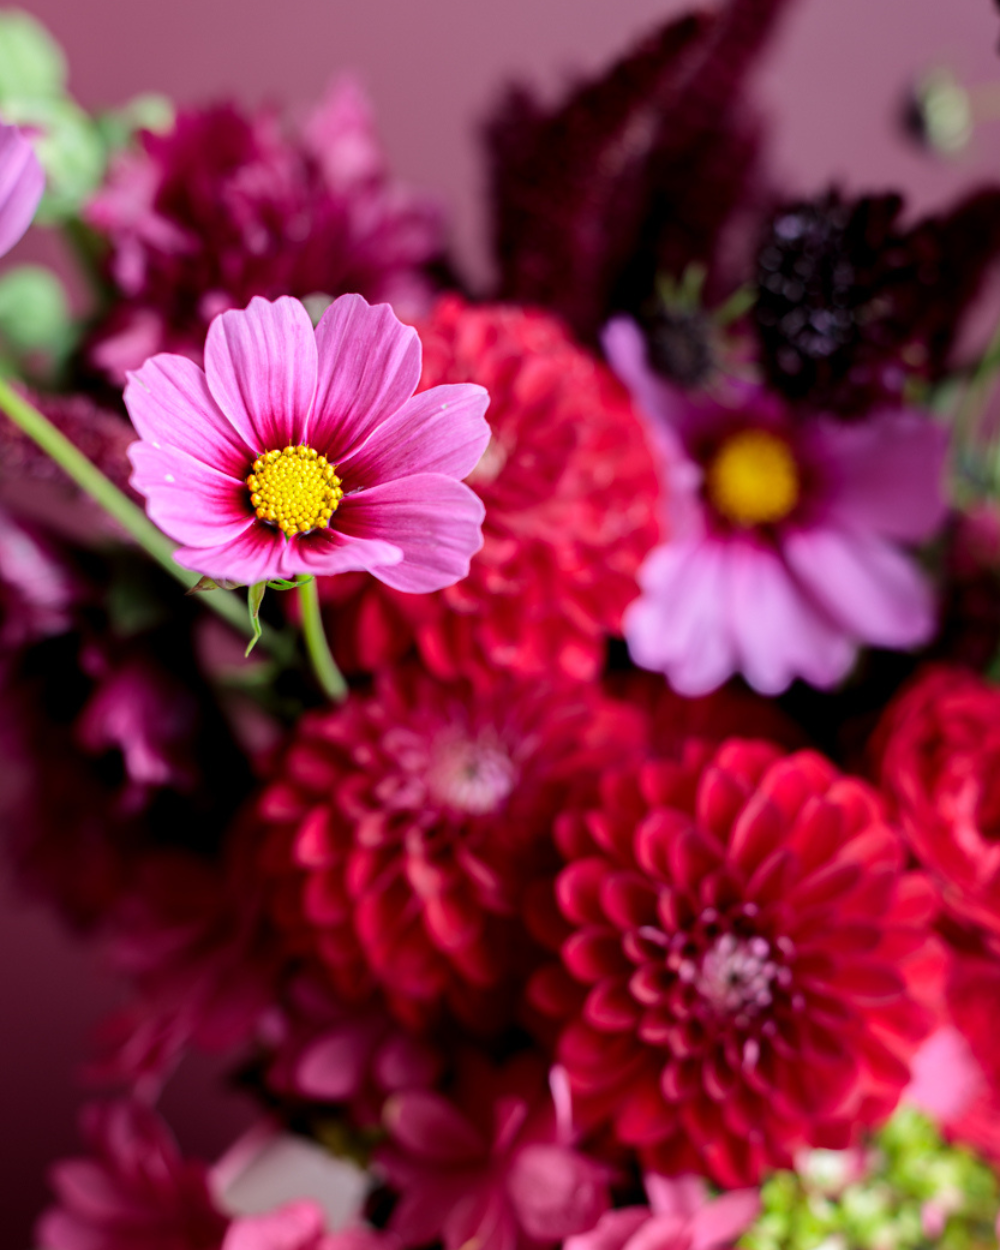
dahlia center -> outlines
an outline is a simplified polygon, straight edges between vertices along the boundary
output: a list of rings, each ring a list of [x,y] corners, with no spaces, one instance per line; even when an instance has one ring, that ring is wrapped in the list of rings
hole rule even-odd
[[[787,441],[762,428],[739,431],[724,441],[707,469],[707,490],[710,501],[721,515],[738,526],[748,527],[779,522],[795,508],[800,495],[800,478],[797,463]]]
[[[705,953],[698,968],[692,968],[692,979],[696,990],[719,1015],[754,1015],[772,1003],[772,982],[778,977],[779,967],[771,958],[770,944],[760,935],[742,940],[729,932],[718,937]]]
[[[336,467],[314,449],[304,444],[265,452],[253,462],[252,470],[246,480],[251,502],[259,519],[277,527],[288,537],[327,527],[343,496],[341,480],[336,473]]]
[[[485,814],[498,810],[514,788],[517,778],[516,767],[501,743],[490,735],[474,740],[448,737],[437,744],[428,773],[428,787],[435,800],[444,806],[474,815]]]

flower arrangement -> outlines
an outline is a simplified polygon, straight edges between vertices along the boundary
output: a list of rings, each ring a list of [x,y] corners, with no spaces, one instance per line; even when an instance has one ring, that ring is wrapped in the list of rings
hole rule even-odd
[[[744,106],[749,76],[790,0],[726,0],[674,20],[550,107],[512,91],[486,130],[497,287],[474,295],[449,259],[442,213],[390,174],[358,83],[343,78],[299,127],[228,104],[178,111],[152,97],[92,118],[67,97],[50,37],[24,14],[0,13],[0,31],[27,67],[17,96],[0,95],[0,253],[39,219],[64,231],[96,293],[86,318],[69,316],[52,272],[8,268],[0,308],[0,732],[19,782],[2,801],[7,862],[18,883],[108,952],[128,991],[90,1059],[79,1157],[55,1165],[37,1250],[878,1250],[995,1247],[1000,1209],[1000,472],[992,396],[999,340],[975,348],[967,332],[1000,256],[1000,183],[916,221],[895,194],[788,196],[767,171],[763,129]],[[221,1055],[259,1121],[217,1161],[187,1158],[173,1139],[160,1100],[174,1070],[195,1050]],[[910,103],[910,128],[947,149],[962,140],[942,111],[961,86],[928,82]]]

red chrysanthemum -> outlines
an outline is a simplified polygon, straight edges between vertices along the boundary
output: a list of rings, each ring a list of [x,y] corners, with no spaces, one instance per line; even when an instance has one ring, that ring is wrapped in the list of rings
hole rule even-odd
[[[877,734],[881,784],[896,809],[901,826],[918,858],[936,877],[949,908],[1000,937],[1000,691],[975,674],[962,669],[941,667],[928,669],[889,707]]]
[[[399,595],[366,581],[361,588],[340,578],[327,584],[327,597],[341,604],[333,618],[343,658],[368,669],[401,655],[414,635],[426,665],[443,677],[465,675],[478,666],[535,674],[561,672],[585,679],[594,676],[603,659],[605,634],[619,634],[623,610],[638,593],[635,572],[658,537],[657,486],[644,434],[623,389],[602,364],[572,342],[562,325],[545,313],[504,306],[471,307],[450,296],[442,300],[421,332],[424,354],[420,390],[445,383],[478,382],[490,391],[491,444],[467,481],[485,503],[484,545],[463,582],[430,596]]]
[[[558,866],[551,836],[552,824],[572,787],[585,784],[639,741],[640,721],[633,711],[588,689],[496,677],[489,686],[437,682],[416,670],[383,671],[373,697],[354,697],[345,707],[304,717],[277,779],[261,800],[263,818],[272,823],[265,870],[285,875],[276,910],[294,944],[324,960],[338,992],[351,997],[367,991],[373,980],[385,987],[391,1006],[406,1020],[422,1018],[442,999],[471,1026],[488,1029],[503,1013],[504,983],[512,994],[534,955],[518,913],[531,883]]]
[[[563,969],[548,969],[534,978],[532,999],[543,1011],[573,1013],[557,1045],[583,1113],[611,1124],[618,1141],[641,1150],[648,1166],[670,1175],[691,1167],[731,1186],[757,1180],[768,1167],[785,1165],[800,1145],[845,1145],[852,1129],[888,1113],[908,1079],[907,1053],[926,1028],[922,1012],[907,992],[902,964],[924,940],[935,909],[932,891],[922,876],[905,873],[902,841],[884,821],[877,794],[811,751],[787,755],[765,742],[733,739],[716,748],[692,745],[681,762],[655,762],[603,778],[600,806],[561,817],[555,836],[569,864],[557,878],[557,902],[571,930],[561,945]]]

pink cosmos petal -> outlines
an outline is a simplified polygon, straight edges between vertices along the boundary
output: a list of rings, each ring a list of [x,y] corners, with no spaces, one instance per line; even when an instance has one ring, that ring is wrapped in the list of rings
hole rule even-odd
[[[318,1250],[316,1244],[325,1231],[323,1212],[314,1202],[304,1200],[288,1204],[275,1211],[256,1216],[237,1219],[226,1232],[221,1250]]]
[[[404,557],[398,565],[370,569],[376,577],[388,585],[405,592],[424,593],[443,588],[468,575],[470,559],[482,546],[481,526],[486,511],[476,493],[462,483],[438,474],[420,474],[388,482],[344,498],[336,515],[339,531],[354,536],[381,539],[401,549]]]
[[[293,577],[297,572],[321,576],[332,576],[342,572],[382,569],[399,563],[403,557],[401,549],[390,542],[345,534],[331,528],[326,530],[316,530],[306,535],[297,536],[285,547],[281,564],[283,577]]]
[[[710,1200],[707,1185],[701,1177],[691,1174],[669,1177],[656,1173],[646,1173],[643,1179],[652,1212],[657,1215],[673,1215],[687,1219],[701,1209]]]
[[[750,685],[763,694],[774,695],[787,688],[799,674],[816,686],[828,687],[844,676],[854,658],[855,648],[841,630],[817,610],[774,551],[762,542],[734,537],[727,550],[729,603],[727,609],[740,670]]]
[[[650,1219],[650,1210],[646,1207],[631,1207],[606,1212],[600,1219],[594,1228],[587,1232],[570,1237],[564,1241],[563,1250],[622,1250],[636,1231]]]
[[[129,374],[124,393],[124,401],[133,425],[142,439],[151,443],[177,447],[209,466],[242,480],[247,476],[257,451],[244,440],[213,399],[204,373],[194,362],[184,357],[160,354],[146,362],[137,372]]]
[[[664,433],[675,424],[680,424],[680,393],[658,377],[648,364],[645,340],[638,324],[629,317],[618,317],[609,322],[601,336],[602,345],[612,369],[629,390],[646,420],[647,429],[656,450],[673,455],[673,439],[663,443]]]
[[[829,421],[817,423],[815,439],[818,451],[829,464],[835,490],[828,504],[829,515],[846,528],[869,530],[898,541],[925,541],[940,527],[948,507],[944,489],[944,464],[948,437],[945,427],[918,413],[899,412],[853,424]]]
[[[681,694],[695,696],[709,692],[727,679],[735,669],[736,658],[725,615],[728,570],[724,545],[713,540],[675,540],[652,550],[639,572],[643,594],[626,609],[622,625],[632,659],[642,667],[665,673],[673,687]]]
[[[218,545],[201,547],[183,547],[174,552],[174,559],[181,566],[214,578],[225,579],[249,585],[260,581],[289,576],[283,569],[283,562],[286,555],[287,541],[281,532],[255,521],[236,538]]]
[[[179,542],[201,547],[218,545],[236,538],[255,522],[246,485],[172,446],[157,447],[147,441],[136,441],[127,450],[134,469],[130,482],[147,499],[147,512],[154,523]]]
[[[351,455],[383,423],[411,398],[420,379],[421,347],[416,330],[399,322],[389,305],[370,305],[360,295],[343,295],[329,306],[316,329],[315,340],[318,356],[318,381],[310,434],[311,444],[337,464]]]
[[[45,177],[32,145],[17,127],[0,124],[0,255],[5,254],[19,241],[30,225],[44,191]]]
[[[317,343],[308,314],[300,301],[285,296],[271,302],[256,296],[245,310],[224,311],[210,324],[205,345],[205,370],[211,394],[247,444],[259,452],[307,441],[310,412],[317,387]]]
[[[936,1030],[922,1045],[911,1061],[912,1079],[902,1097],[942,1126],[957,1119],[986,1087],[985,1077],[965,1038],[951,1025]]]
[[[933,598],[930,589],[913,561],[877,536],[837,529],[819,529],[787,533],[782,540],[783,555],[802,583],[832,618],[859,640],[875,645],[904,648],[916,646],[928,640],[935,626]]]
[[[395,1141],[406,1150],[424,1160],[446,1163],[473,1163],[487,1155],[487,1144],[476,1128],[443,1097],[430,1091],[416,1090],[390,1097],[385,1104],[384,1117],[387,1126]]]
[[[421,473],[438,473],[458,479],[464,478],[478,463],[490,439],[490,428],[483,415],[489,403],[489,395],[483,387],[471,383],[437,386],[412,397],[395,413],[376,428],[356,453],[338,462],[338,470],[346,469],[345,477],[351,487],[372,485],[390,478],[399,478]]]
[[[733,1244],[760,1215],[761,1205],[759,1191],[752,1189],[744,1189],[723,1194],[703,1207],[692,1216],[689,1226],[691,1241],[690,1250],[708,1250],[712,1247]]]
[[[627,1244],[626,1250],[690,1250],[688,1223],[682,1218],[674,1214],[652,1215],[634,1234]]]

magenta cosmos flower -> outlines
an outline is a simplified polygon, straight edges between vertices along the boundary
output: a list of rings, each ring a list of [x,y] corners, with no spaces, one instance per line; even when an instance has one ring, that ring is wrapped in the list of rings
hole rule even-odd
[[[641,596],[625,611],[624,630],[633,659],[643,667],[662,672],[682,695],[705,694],[739,672],[761,693],[777,694],[799,676],[818,687],[830,686],[846,675],[860,644],[906,649],[928,641],[936,623],[931,587],[900,544],[924,542],[938,529],[946,510],[941,485],[946,439],[943,428],[913,411],[886,413],[852,425],[818,417],[793,421],[777,401],[750,387],[730,403],[682,395],[651,372],[638,326],[619,318],[605,332],[605,346],[611,362],[648,418],[650,438],[670,487],[669,539],[650,553],[640,571]]]
[[[6,254],[21,238],[31,223],[39,204],[45,185],[44,174],[31,144],[18,127],[0,123],[0,255]]]
[[[277,577],[365,570],[400,591],[435,591],[464,577],[482,540],[483,505],[461,479],[476,466],[489,440],[486,390],[473,384],[439,386],[414,396],[422,365],[417,331],[400,323],[388,305],[370,306],[360,295],[346,295],[333,302],[314,331],[304,305],[289,296],[270,302],[258,297],[243,311],[225,311],[211,323],[205,344],[205,371],[186,358],[161,353],[129,377],[124,400],[141,439],[130,448],[134,487],[146,496],[149,517],[181,545],[176,562],[210,577],[249,584]]]

